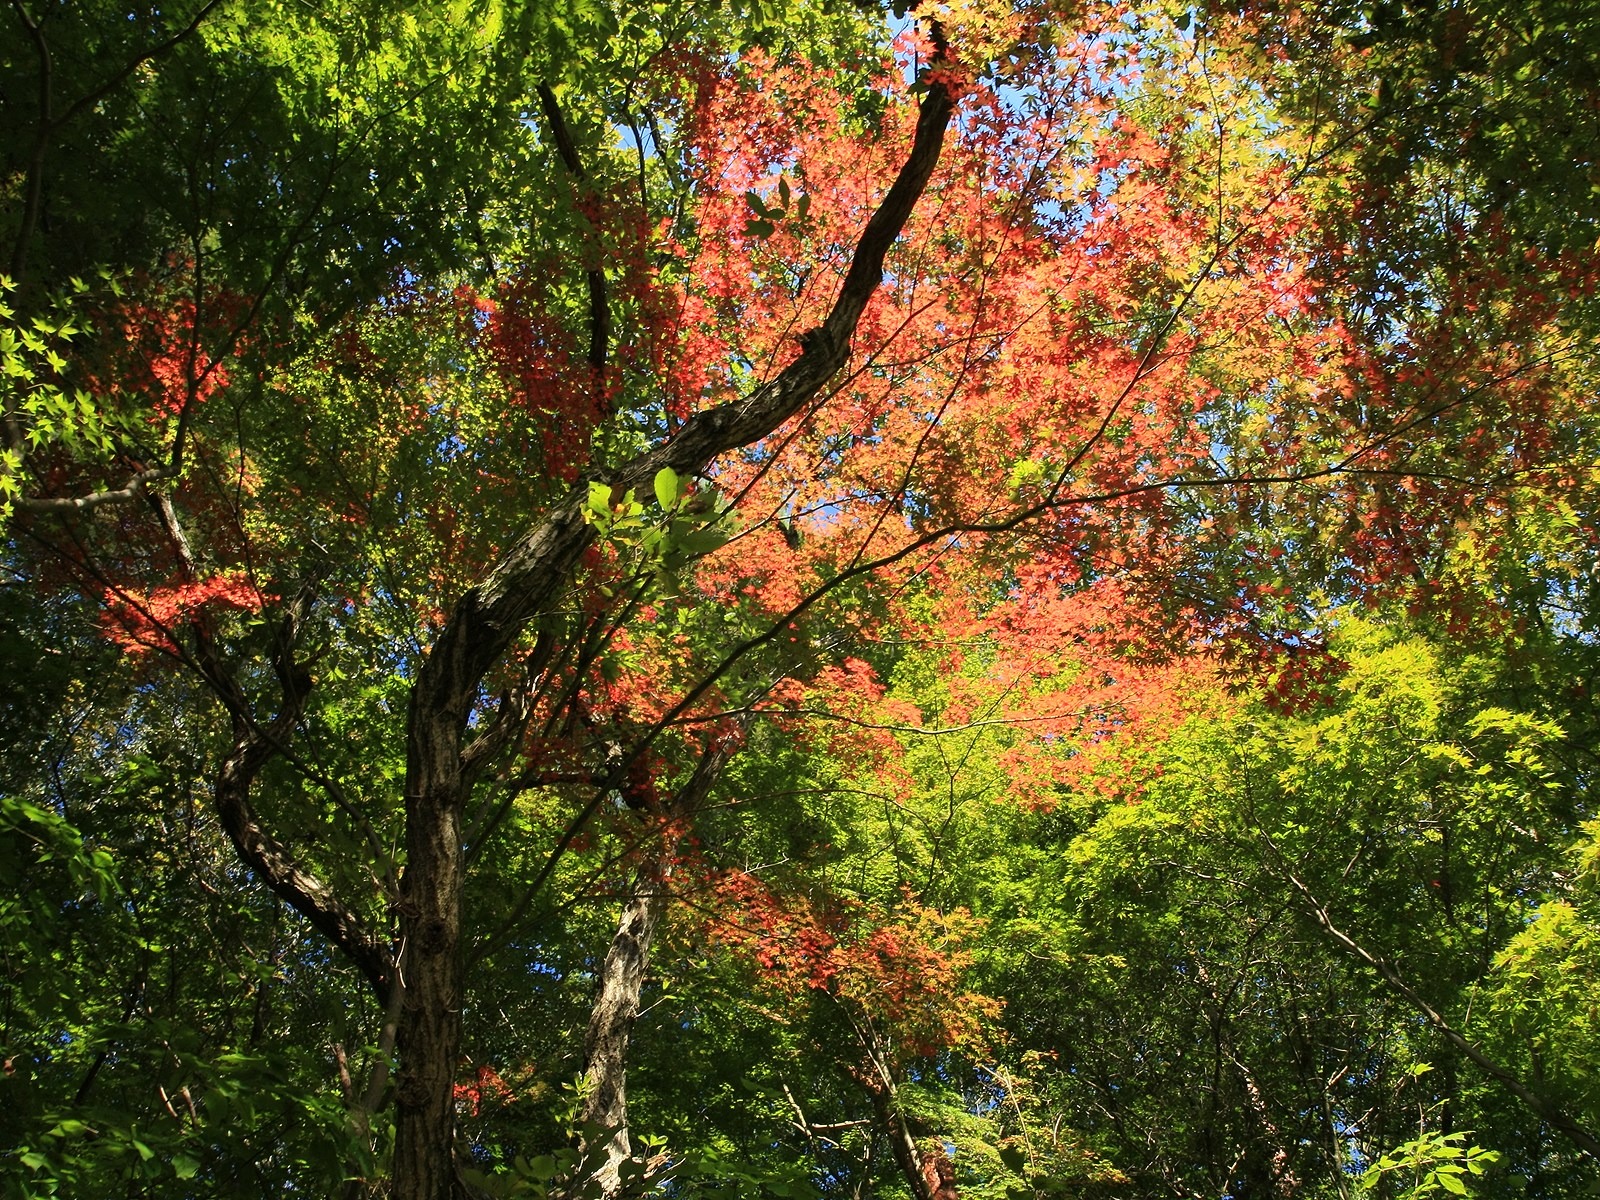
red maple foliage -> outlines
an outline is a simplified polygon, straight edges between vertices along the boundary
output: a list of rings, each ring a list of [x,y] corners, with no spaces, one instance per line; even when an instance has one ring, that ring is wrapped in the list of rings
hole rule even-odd
[[[258,611],[272,599],[240,572],[229,572],[194,583],[181,583],[156,587],[141,595],[125,589],[106,589],[101,625],[104,635],[130,654],[141,655],[153,652],[179,653],[179,640],[190,621],[208,606],[216,609],[251,612]]]

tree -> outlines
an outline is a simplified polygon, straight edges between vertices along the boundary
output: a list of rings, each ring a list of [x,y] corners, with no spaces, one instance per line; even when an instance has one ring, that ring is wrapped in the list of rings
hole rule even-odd
[[[1255,82],[1256,23],[1243,17],[1188,35],[1157,9],[952,6],[889,35],[859,10],[736,8],[700,17],[574,3],[569,9],[420,7],[396,23],[357,5],[268,36],[255,10],[141,14],[123,36],[18,7],[7,62],[28,64],[12,242],[19,322],[7,343],[7,485],[15,578],[74,613],[76,643],[39,622],[27,636],[77,649],[91,620],[121,651],[128,698],[88,706],[115,731],[87,755],[118,775],[145,754],[155,712],[194,731],[201,765],[164,757],[169,782],[207,781],[208,808],[241,864],[320,938],[360,975],[370,996],[359,1030],[329,1031],[350,1123],[344,1173],[371,1176],[393,1108],[393,1194],[436,1198],[487,1187],[492,1146],[458,1136],[489,1108],[531,1038],[463,1024],[492,998],[553,1014],[582,1087],[568,1190],[612,1194],[650,1167],[631,1134],[624,1066],[668,894],[704,896],[725,932],[765,910],[820,948],[788,985],[854,1032],[866,1057],[836,1056],[835,1094],[853,1078],[909,1189],[936,1196],[950,1181],[911,1117],[914,1064],[960,1042],[948,1023],[900,1058],[855,976],[876,946],[879,977],[921,962],[934,1010],[962,992],[951,862],[955,774],[942,824],[928,794],[899,825],[895,877],[830,889],[800,869],[787,896],[737,869],[717,807],[746,779],[759,824],[816,817],[819,802],[783,804],[794,783],[739,766],[751,744],[818,775],[865,780],[814,760],[858,756],[884,792],[929,772],[897,739],[953,745],[930,724],[1027,730],[997,747],[996,779],[1027,796],[1080,769],[1065,752],[1163,715],[1146,704],[1186,656],[1209,648],[1241,672],[1275,671],[1291,704],[1332,678],[1310,591],[1380,598],[1416,584],[1472,502],[1517,487],[1533,509],[1548,504],[1532,472],[1566,464],[1557,424],[1583,434],[1555,281],[1588,288],[1585,264],[1555,256],[1513,276],[1424,280],[1425,301],[1382,325],[1357,320],[1329,285],[1352,260],[1329,241],[1350,146]],[[91,55],[118,68],[62,99],[57,63]],[[50,287],[104,265],[118,283],[51,308]],[[59,162],[141,179],[138,210]],[[530,996],[530,978],[587,974],[595,998]],[[605,880],[622,912],[612,928],[573,910]],[[51,794],[58,815],[104,808],[88,780]],[[349,1048],[372,1045],[367,1079],[350,1075]],[[903,648],[942,640],[957,648],[929,658]]]

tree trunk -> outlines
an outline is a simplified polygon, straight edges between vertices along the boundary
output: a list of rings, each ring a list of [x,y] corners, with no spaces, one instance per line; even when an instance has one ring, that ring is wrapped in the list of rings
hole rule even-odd
[[[458,1193],[453,1154],[455,1116],[454,1081],[460,1055],[462,982],[460,944],[461,881],[459,848],[444,846],[459,833],[453,811],[437,822],[430,838],[409,838],[410,858],[401,891],[406,908],[402,922],[404,944],[401,962],[404,984],[396,1046],[399,1065],[396,1093],[397,1120],[394,1174],[396,1200],[452,1200]],[[433,843],[419,848],[421,839]]]
[[[870,1021],[856,1019],[852,1014],[850,1018],[863,1051],[861,1064],[850,1069],[850,1074],[869,1096],[878,1128],[886,1135],[893,1158],[912,1196],[917,1200],[957,1200],[953,1167],[938,1141],[926,1152],[919,1146],[900,1106],[895,1075],[880,1048],[879,1041]]]
[[[396,1141],[393,1170],[395,1200],[452,1200],[466,1193],[455,1169],[455,1075],[460,1058],[463,958],[460,940],[465,852],[461,840],[462,791],[457,714],[430,712],[414,696],[410,720],[407,780],[407,861],[400,885],[399,986],[403,988],[397,1032]]]
[[[957,1200],[952,1165],[940,1145],[926,1153],[919,1145],[900,1111],[894,1090],[887,1086],[867,1087],[880,1127],[887,1136],[892,1154],[903,1178],[916,1200]]]
[[[599,1183],[604,1196],[614,1196],[621,1191],[620,1167],[632,1155],[626,1106],[626,1056],[648,964],[650,947],[658,923],[666,908],[668,868],[649,867],[641,869],[604,962],[585,1042],[584,1160],[581,1172]]]

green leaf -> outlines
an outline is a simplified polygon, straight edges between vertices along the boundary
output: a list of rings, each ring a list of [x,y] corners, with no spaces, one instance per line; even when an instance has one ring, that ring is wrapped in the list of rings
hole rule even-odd
[[[678,540],[677,546],[683,553],[693,556],[705,554],[722,546],[728,540],[718,529],[712,528],[688,533]]]
[[[660,506],[665,510],[669,510],[675,506],[682,493],[680,480],[676,472],[671,467],[665,467],[656,473],[653,483],[655,495]]]
[[[816,1189],[807,1183],[800,1181],[781,1181],[770,1181],[764,1186],[771,1195],[798,1200],[807,1200],[818,1195]]]

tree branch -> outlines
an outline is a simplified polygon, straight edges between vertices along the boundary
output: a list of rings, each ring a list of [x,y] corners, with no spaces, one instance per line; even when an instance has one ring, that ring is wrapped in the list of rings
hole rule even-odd
[[[44,162],[50,139],[55,131],[104,99],[145,64],[168,53],[193,34],[221,0],[206,0],[185,26],[168,38],[131,59],[101,84],[78,98],[57,118],[52,112],[52,58],[38,22],[27,10],[21,0],[13,0],[13,6],[35,46],[40,66],[37,131],[27,170],[22,217],[11,257],[10,270],[13,277],[20,278],[26,265],[27,252],[42,204]]]
[[[590,341],[588,360],[597,377],[603,377],[608,353],[610,324],[606,282],[603,269],[597,266],[586,270],[589,311]],[[587,176],[553,90],[541,81],[536,86],[537,94],[559,156],[569,173],[580,183],[587,182]]]
[[[232,717],[233,744],[218,770],[213,788],[220,823],[242,861],[278,896],[293,907],[353,960],[369,981],[382,1004],[389,1005],[395,972],[389,949],[335,893],[331,887],[297,862],[286,847],[264,828],[250,800],[251,789],[260,770],[282,748],[303,713],[311,688],[311,677],[294,658],[293,646],[314,594],[308,585],[290,602],[280,625],[272,663],[284,697],[277,715],[264,727],[256,721],[241,686],[215,649],[209,630],[198,613],[192,622],[198,666]],[[187,576],[198,578],[198,567],[186,535],[168,496],[156,496],[152,501]]]
[[[13,6],[33,43],[39,61],[38,102],[39,110],[38,125],[27,168],[22,215],[10,262],[10,274],[19,281],[26,264],[27,248],[37,223],[42,200],[43,172],[44,161],[54,123],[52,112],[53,63],[49,48],[39,24],[20,0],[13,0]]]
[[[1536,1116],[1565,1135],[1588,1156],[1600,1161],[1600,1139],[1548,1099],[1532,1090],[1508,1070],[1493,1060],[1449,1022],[1403,979],[1390,961],[1372,952],[1334,924],[1329,912],[1271,842],[1262,835],[1286,880],[1302,898],[1309,913],[1329,939],[1374,971],[1394,993],[1406,1001],[1456,1049],[1525,1104]]]
[[[61,125],[71,120],[80,113],[92,107],[111,93],[143,65],[167,54],[196,32],[208,15],[220,4],[222,0],[206,0],[184,27],[162,42],[137,55],[101,84],[74,101],[54,124]]]
[[[133,475],[119,488],[95,492],[80,497],[38,498],[19,497],[13,501],[14,507],[21,511],[44,514],[59,514],[88,511],[105,505],[124,502],[144,494],[149,484],[174,476],[176,472],[170,467],[155,467],[142,470]]]
[[[484,580],[461,597],[419,674],[408,715],[408,790],[455,793],[460,783],[459,744],[479,681],[532,619],[550,608],[562,594],[596,532],[582,519],[589,489],[583,481],[542,520],[522,534]],[[850,340],[865,306],[881,282],[883,263],[937,164],[955,102],[943,83],[935,80],[922,97],[911,153],[860,237],[842,288],[824,325],[801,337],[802,353],[776,377],[744,397],[695,414],[671,441],[635,458],[610,475],[610,483],[623,490],[644,488],[663,467],[685,476],[700,474],[720,454],[761,439],[802,408],[848,361]]]

